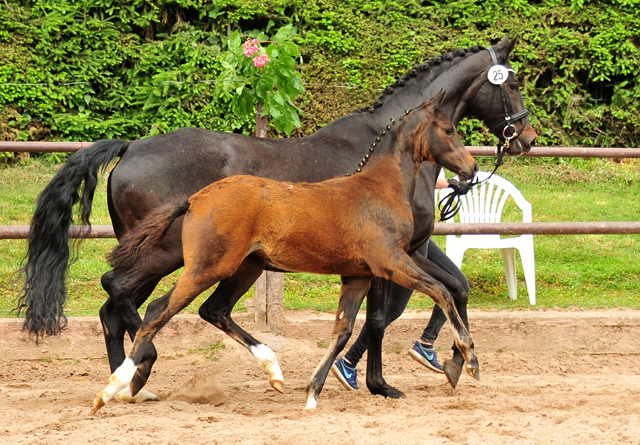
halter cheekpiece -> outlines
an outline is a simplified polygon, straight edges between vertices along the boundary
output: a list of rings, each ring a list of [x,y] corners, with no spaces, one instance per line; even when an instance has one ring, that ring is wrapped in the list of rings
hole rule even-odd
[[[530,113],[525,106],[522,110],[512,114],[509,109],[504,86],[508,76],[509,72],[516,72],[512,69],[507,68],[499,64],[495,52],[492,47],[486,48],[489,53],[493,64],[488,71],[488,80],[493,84],[499,86],[500,90],[502,103],[505,115],[504,120],[491,129],[491,133],[495,134],[502,130],[502,135],[505,141],[502,147],[498,143],[497,150],[497,155],[500,163],[503,153],[503,149],[505,151],[512,139],[516,139],[520,136],[513,123],[522,119],[527,119]],[[522,128],[523,130],[525,125],[523,122]]]

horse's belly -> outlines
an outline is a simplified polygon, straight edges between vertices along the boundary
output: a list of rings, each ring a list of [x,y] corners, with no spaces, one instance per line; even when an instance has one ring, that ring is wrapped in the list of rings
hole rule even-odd
[[[367,276],[371,275],[371,270],[364,262],[350,258],[346,258],[342,255],[338,254],[330,254],[323,255],[317,251],[313,252],[294,250],[281,250],[275,251],[267,248],[267,249],[256,252],[258,256],[265,260],[268,265],[276,269],[292,272],[300,272],[321,274],[351,276]]]

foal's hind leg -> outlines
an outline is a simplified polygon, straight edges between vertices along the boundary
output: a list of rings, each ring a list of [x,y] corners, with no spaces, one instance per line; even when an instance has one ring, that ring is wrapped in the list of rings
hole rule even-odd
[[[469,329],[467,309],[468,295],[460,281],[433,263],[422,255],[417,252],[413,254],[412,258],[421,269],[445,285],[452,297],[456,308],[465,326]],[[452,360],[445,360],[444,365],[444,373],[452,387],[456,387],[464,365],[464,358],[461,352],[455,343],[453,346],[454,355]]]
[[[212,286],[230,272],[222,273],[213,266],[208,270],[198,268],[196,263],[196,267],[187,267],[174,288],[165,295],[149,304],[143,321],[127,357],[111,376],[106,388],[96,394],[93,411],[94,413],[110,400],[116,394],[130,385],[155,336],[164,325],[201,293]],[[232,263],[221,261],[228,269],[235,268]]]
[[[164,244],[158,248],[134,271],[125,272],[113,270],[106,273],[102,276],[102,285],[109,295],[109,299],[105,303],[100,310],[100,314],[110,367],[112,374],[125,360],[124,336],[127,332],[133,341],[142,322],[137,310],[149,297],[160,280],[165,276],[178,269],[183,263],[180,239],[176,240],[167,236],[164,240],[170,242],[168,246]],[[126,403],[158,399],[155,395],[149,392],[139,390],[145,385],[157,356],[155,346],[151,343],[138,368],[130,386],[126,388],[115,396],[116,400]]]
[[[283,375],[274,352],[265,345],[261,343],[245,331],[231,319],[231,311],[236,303],[249,289],[263,271],[265,262],[250,256],[245,259],[234,275],[220,282],[213,294],[205,302],[199,309],[199,313],[202,318],[220,329],[232,338],[247,348],[255,357],[269,376],[271,386],[279,392],[284,393]]]
[[[317,399],[322,389],[331,367],[338,355],[346,345],[352,333],[355,320],[359,309],[371,283],[372,277],[342,277],[342,286],[340,299],[333,330],[332,341],[329,346],[328,350],[315,370],[309,383],[306,388],[307,398],[305,409],[315,409],[317,405]]]

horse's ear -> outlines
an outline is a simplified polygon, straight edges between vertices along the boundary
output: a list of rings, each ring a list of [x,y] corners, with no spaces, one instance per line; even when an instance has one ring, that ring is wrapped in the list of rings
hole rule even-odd
[[[439,110],[444,101],[447,92],[443,89],[431,99],[431,103],[435,111]]]
[[[515,46],[516,40],[514,39],[510,41],[508,33],[502,40],[493,47],[499,62],[503,64],[507,62],[510,54]]]

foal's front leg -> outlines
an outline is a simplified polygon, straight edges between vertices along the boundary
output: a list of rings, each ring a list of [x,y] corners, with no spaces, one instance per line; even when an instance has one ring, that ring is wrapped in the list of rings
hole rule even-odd
[[[466,328],[469,328],[467,308],[468,298],[467,293],[461,283],[454,277],[436,265],[421,254],[416,251],[412,256],[413,260],[422,270],[436,279],[446,286],[452,297],[456,308]],[[453,348],[454,354],[452,361],[447,359],[443,364],[444,372],[446,377],[452,387],[456,387],[464,365],[464,358],[460,350],[454,342]]]
[[[405,287],[411,288],[428,295],[442,308],[449,320],[456,345],[467,363],[466,370],[474,379],[479,379],[479,366],[472,338],[468,329],[468,321],[466,321],[466,300],[461,308],[465,317],[465,321],[462,320],[455,303],[451,295],[442,283],[424,271],[404,252],[399,252],[396,256],[390,274],[395,282]]]
[[[355,320],[359,309],[365,296],[368,292],[372,277],[345,277],[341,277],[342,285],[340,298],[332,335],[332,341],[329,346],[328,350],[315,370],[309,383],[306,388],[307,398],[305,409],[315,409],[317,405],[317,399],[322,389],[331,367],[338,355],[346,345],[352,333]]]

